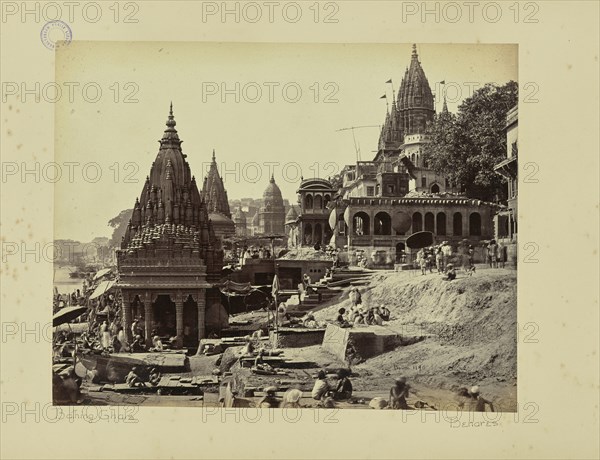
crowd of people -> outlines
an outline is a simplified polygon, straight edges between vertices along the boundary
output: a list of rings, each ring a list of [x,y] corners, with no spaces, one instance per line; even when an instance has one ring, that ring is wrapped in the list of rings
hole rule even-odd
[[[352,372],[348,369],[341,368],[333,375],[328,375],[325,370],[319,370],[311,392],[311,397],[314,401],[318,401],[318,407],[327,408],[335,408],[338,401],[356,402],[357,398],[353,395],[353,387],[350,377]],[[414,401],[412,408],[407,401],[413,391],[407,381],[406,377],[397,377],[390,389],[388,397],[375,397],[370,400],[369,407],[376,409],[407,410],[415,408],[430,408],[436,410],[435,406],[421,400]],[[288,389],[280,400],[276,394],[277,390],[276,386],[269,386],[263,389],[265,395],[257,402],[257,407],[264,408],[287,408],[292,407],[297,408],[302,407],[300,401],[303,395],[302,391],[296,388]],[[478,386],[474,386],[469,389],[461,388],[456,394],[456,405],[459,410],[465,410],[477,412],[485,412],[489,406],[490,411],[494,412],[493,403],[482,396]]]
[[[362,300],[362,296],[358,288],[354,287],[350,291],[349,296],[351,303],[349,310],[342,308],[339,309],[335,318],[334,323],[341,327],[345,328],[366,325],[383,325],[383,323],[390,320],[390,310],[383,304],[379,306],[373,306],[369,307],[363,304]]]
[[[456,265],[459,265],[468,276],[472,275],[475,271],[475,250],[474,246],[465,241],[458,244],[456,252],[447,240],[440,244],[420,249],[417,253],[416,260],[416,265],[420,268],[422,275],[435,272],[446,276],[448,280],[456,279]],[[482,243],[482,247],[484,262],[491,268],[505,268],[507,257],[507,248],[501,243],[492,240]]]

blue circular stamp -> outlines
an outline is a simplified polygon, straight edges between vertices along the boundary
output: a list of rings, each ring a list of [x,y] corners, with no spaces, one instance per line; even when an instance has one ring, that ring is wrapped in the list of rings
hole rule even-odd
[[[68,24],[60,20],[53,20],[46,23],[43,27],[40,34],[40,38],[42,42],[48,49],[53,50],[58,46],[64,45],[56,43],[63,40],[67,46],[72,40],[72,31]]]

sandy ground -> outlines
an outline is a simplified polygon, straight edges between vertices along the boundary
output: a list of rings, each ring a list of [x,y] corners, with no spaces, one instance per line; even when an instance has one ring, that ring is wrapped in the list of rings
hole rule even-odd
[[[403,272],[386,272],[375,275],[371,283],[361,289],[363,302],[367,306],[387,305],[391,312],[391,320],[386,326],[406,336],[424,336],[424,341],[401,347],[351,366],[354,374],[352,381],[357,398],[366,400],[364,404],[342,406],[350,408],[367,408],[368,400],[376,396],[387,397],[395,377],[406,376],[412,389],[409,404],[421,400],[439,409],[452,409],[456,407],[456,390],[461,387],[480,386],[483,396],[493,401],[497,411],[515,411],[517,406],[516,365],[517,339],[516,272],[508,269],[480,269],[470,278],[460,273],[456,280],[449,283],[436,274],[425,275]],[[319,369],[342,367],[347,365],[316,346],[285,349],[285,357],[314,363],[301,369],[284,369],[286,376],[260,376],[234,365],[231,369],[234,379],[243,386],[261,389],[272,384],[310,391],[314,383],[314,378]],[[108,398],[110,403],[179,406],[213,406],[218,404],[218,395],[207,392],[203,400],[188,396],[158,396],[94,395],[97,404]],[[347,290],[337,299],[315,310],[317,320],[332,320],[341,306],[349,307]],[[190,358],[191,375],[210,375],[215,368],[218,356]],[[237,316],[236,320],[248,319],[255,323],[265,322],[266,312],[255,312]],[[314,407],[317,402],[304,398],[301,403],[307,407]]]

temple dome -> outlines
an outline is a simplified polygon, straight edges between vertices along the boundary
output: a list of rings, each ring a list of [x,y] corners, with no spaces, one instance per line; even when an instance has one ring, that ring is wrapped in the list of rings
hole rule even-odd
[[[283,201],[282,194],[280,189],[275,182],[274,177],[272,176],[268,185],[263,194],[263,201],[264,199],[263,207],[266,211],[267,205],[269,205],[273,208],[283,208]]]
[[[287,225],[293,223],[295,223],[298,217],[298,214],[294,206],[291,206],[286,216],[285,223]]]

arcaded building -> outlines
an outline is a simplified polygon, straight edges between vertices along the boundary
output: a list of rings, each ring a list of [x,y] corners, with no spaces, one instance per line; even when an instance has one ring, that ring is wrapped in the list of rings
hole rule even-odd
[[[129,223],[117,254],[117,264],[119,276],[118,286],[123,296],[123,325],[128,334],[133,320],[138,319],[143,328],[146,341],[150,345],[152,335],[175,337],[177,346],[193,346],[206,335],[208,329],[217,330],[227,324],[227,318],[220,301],[220,291],[212,286],[220,280],[223,263],[223,251],[210,220],[208,211],[181,148],[181,141],[175,128],[176,123],[171,108],[157,156],[151,167],[140,195],[136,200],[132,217]]]
[[[429,231],[433,233],[437,242],[448,241],[455,246],[465,238],[475,245],[478,241],[492,238],[494,232],[493,221],[496,205],[463,196],[457,186],[428,167],[423,155],[425,146],[429,141],[427,126],[435,120],[434,97],[414,45],[410,63],[385,119],[379,139],[377,154],[372,161],[359,161],[355,164],[346,166],[341,173],[342,186],[338,191],[332,204],[327,228],[335,231],[335,242],[338,247],[348,246],[348,250],[362,249],[373,266],[388,266],[399,261],[403,251],[408,251],[406,240],[411,234],[421,231]],[[305,214],[304,209],[300,219],[309,219],[314,210]],[[444,101],[442,113],[447,113],[447,107]]]
[[[332,235],[332,230],[328,222],[330,212],[329,205],[333,197],[337,191],[328,180],[317,178],[302,180],[298,192],[298,201],[301,211],[299,221],[299,236],[301,244],[309,246],[317,244],[328,244]]]

